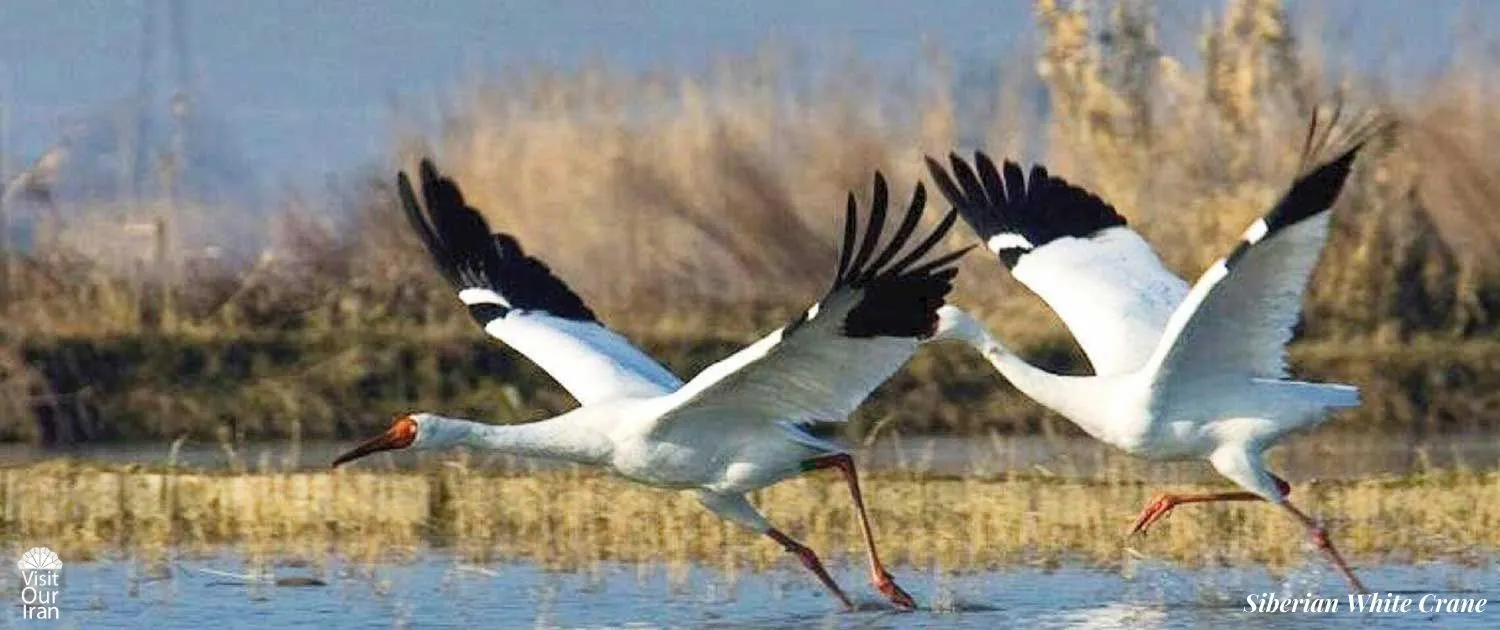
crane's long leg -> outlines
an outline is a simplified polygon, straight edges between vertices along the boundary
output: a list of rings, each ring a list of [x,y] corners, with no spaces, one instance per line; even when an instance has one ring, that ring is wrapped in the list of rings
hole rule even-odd
[[[1234,497],[1219,500],[1245,500],[1245,494],[1259,498],[1271,496],[1272,487],[1281,500],[1276,503],[1291,513],[1307,530],[1310,539],[1329,559],[1348,581],[1353,589],[1360,593],[1368,592],[1328,539],[1326,529],[1284,499],[1290,492],[1290,486],[1282,479],[1266,470],[1260,461],[1259,454],[1236,448],[1226,448],[1215,452],[1208,459],[1218,472],[1245,488],[1262,492],[1225,493]]]
[[[858,516],[868,554],[869,567],[872,575],[872,582],[881,593],[898,606],[911,609],[916,607],[914,599],[897,584],[881,562],[863,501],[856,470],[852,457],[846,453],[836,453],[804,461],[804,468],[810,470],[837,468],[842,472],[848,485]]]
[[[773,527],[769,523],[764,517],[742,494],[724,494],[703,490],[697,493],[701,502],[710,510],[725,519],[763,534],[780,544],[786,551],[795,554],[805,567],[815,575],[820,582],[843,606],[847,610],[853,610],[854,606],[850,600],[834,581],[814,552]]]
[[[1226,501],[1258,501],[1265,500],[1260,496],[1250,492],[1232,492],[1188,495],[1168,493],[1157,494],[1145,507],[1135,521],[1131,534],[1144,534],[1150,526],[1167,515],[1177,505],[1205,502]],[[1290,484],[1273,474],[1271,476],[1282,496],[1288,495],[1291,489]]]
[[[812,550],[789,537],[775,528],[766,531],[766,535],[779,544],[788,552],[797,555],[802,564],[813,573],[827,590],[840,601],[846,610],[853,610],[854,606],[851,601],[829,575],[816,555]]]
[[[1368,593],[1367,589],[1352,571],[1328,538],[1326,529],[1322,525],[1299,510],[1288,502],[1282,502],[1281,506],[1287,510],[1307,528],[1308,535],[1311,540],[1329,559],[1348,581],[1353,589],[1359,593]]]

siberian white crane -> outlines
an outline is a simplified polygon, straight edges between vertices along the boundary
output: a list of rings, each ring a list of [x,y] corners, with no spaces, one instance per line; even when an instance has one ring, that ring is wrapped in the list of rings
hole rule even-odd
[[[815,421],[842,421],[923,344],[951,328],[939,313],[957,270],[952,265],[966,249],[926,259],[957,219],[951,211],[926,238],[908,248],[925,208],[925,193],[919,184],[898,229],[881,245],[889,193],[882,175],[875,176],[868,228],[860,238],[855,198],[850,194],[837,272],[828,294],[792,322],[684,382],[601,323],[579,297],[536,258],[526,255],[514,237],[491,233],[481,213],[467,206],[456,184],[424,160],[420,169],[423,204],[403,172],[398,179],[399,192],[411,223],[442,272],[482,328],[537,363],[575,396],[582,406],[554,418],[521,425],[495,425],[425,413],[400,416],[388,430],[335,459],[334,466],[383,450],[462,446],[599,466],[628,479],[660,488],[694,490],[704,506],[721,517],[770,537],[798,558],[845,607],[853,606],[812,551],[772,526],[744,494],[814,469],[837,468],[845,475],[858,514],[874,585],[896,605],[910,609],[915,603],[882,566],[864,508],[853,460],[843,448],[806,430]]]
[[[1328,233],[1329,209],[1341,191],[1357,153],[1378,126],[1369,122],[1334,140],[1338,113],[1321,128],[1315,114],[1304,141],[1300,174],[1271,211],[1252,224],[1229,255],[1212,264],[1192,288],[1165,268],[1151,248],[1108,203],[1035,165],[1027,178],[1017,164],[1008,161],[1001,172],[984,153],[975,153],[975,168],[950,154],[952,177],[941,164],[928,157],[929,170],[945,196],[1016,278],[1044,300],[1062,319],[1090,360],[1096,376],[1061,376],[1030,365],[1000,344],[979,324],[965,317],[956,333],[978,349],[1021,392],[1072,421],[1090,435],[1134,455],[1152,459],[1206,458],[1215,470],[1247,491],[1196,495],[1162,494],[1151,500],[1131,529],[1139,534],[1180,504],[1214,501],[1266,500],[1283,508],[1307,528],[1310,537],[1358,592],[1365,589],[1332,545],[1323,527],[1286,500],[1291,486],[1265,468],[1262,452],[1291,432],[1316,426],[1335,409],[1357,406],[1360,397],[1354,386],[1288,381],[1285,350],[1299,316],[1301,297]],[[1326,148],[1337,155],[1327,162],[1313,163]]]

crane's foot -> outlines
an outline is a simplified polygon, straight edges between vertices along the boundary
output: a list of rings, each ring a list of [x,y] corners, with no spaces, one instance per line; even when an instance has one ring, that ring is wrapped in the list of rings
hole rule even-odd
[[[890,574],[882,572],[874,583],[877,589],[889,599],[895,606],[908,610],[916,609],[916,604],[913,598],[898,585]]]
[[[1130,533],[1133,535],[1146,533],[1150,526],[1166,516],[1179,502],[1179,498],[1175,495],[1164,493],[1158,495],[1150,501],[1137,518]]]

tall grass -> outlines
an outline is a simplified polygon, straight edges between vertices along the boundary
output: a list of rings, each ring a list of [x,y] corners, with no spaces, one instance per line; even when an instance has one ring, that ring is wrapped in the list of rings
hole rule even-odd
[[[1393,425],[1422,423],[1446,387],[1417,372],[1379,373],[1363,365],[1363,351],[1397,355],[1402,344],[1453,345],[1491,336],[1500,299],[1500,225],[1489,208],[1500,199],[1500,167],[1484,151],[1500,139],[1495,58],[1464,51],[1442,76],[1400,91],[1328,67],[1275,0],[1229,0],[1221,17],[1204,25],[1195,52],[1165,52],[1149,3],[1129,1],[1098,10],[1039,0],[1036,66],[1000,59],[998,93],[959,93],[945,60],[932,59],[922,80],[899,83],[851,63],[807,87],[793,87],[805,69],[774,54],[720,64],[709,78],[661,74],[629,75],[601,67],[566,74],[537,70],[480,80],[448,101],[437,137],[396,133],[393,165],[410,166],[417,154],[433,154],[498,228],[515,234],[581,292],[611,325],[661,351],[672,366],[689,373],[803,308],[826,287],[844,192],[866,195],[872,170],[890,175],[898,198],[922,178],[920,155],[983,147],[1000,156],[1025,150],[1114,203],[1157,247],[1170,267],[1191,278],[1274,200],[1293,174],[1302,130],[1314,105],[1335,98],[1392,112],[1401,130],[1368,149],[1335,212],[1334,233],[1308,297],[1303,335],[1353,376],[1315,366],[1318,375],[1390,390]],[[398,216],[388,170],[348,177],[336,209],[290,204],[267,225],[234,224],[230,237],[264,233],[264,251],[244,265],[205,255],[188,237],[211,211],[192,207],[124,209],[114,222],[66,221],[47,246],[9,263],[0,303],[0,406],[15,411],[3,437],[53,442],[216,432],[281,435],[315,426],[310,436],[365,430],[393,408],[463,396],[480,372],[454,371],[453,351],[477,337]],[[1085,369],[1057,319],[985,256],[967,259],[953,300],[986,317],[997,332],[1063,370]],[[993,376],[973,371],[958,376],[972,388],[908,382],[885,393],[921,388],[959,397],[938,415],[971,418],[964,405],[993,410]],[[1460,383],[1487,382],[1497,374],[1489,352],[1454,353]],[[517,392],[530,409],[567,404],[556,390],[536,379]],[[1027,86],[1044,87],[1046,111],[1038,115]],[[390,349],[392,339],[419,340],[427,350]],[[122,430],[108,428],[121,416],[152,419]],[[976,423],[952,421],[926,428],[968,429]],[[966,245],[973,237],[959,227],[950,245]],[[135,225],[135,238],[111,230],[121,224]],[[1482,395],[1465,404],[1491,408]],[[889,398],[892,407],[920,399]],[[125,363],[101,367],[100,356]]]
[[[88,557],[123,549],[148,558],[234,546],[252,560],[291,555],[320,560],[332,552],[367,561],[409,559],[427,546],[447,547],[469,562],[526,558],[549,566],[586,567],[601,561],[703,563],[760,568],[788,561],[780,548],[711,515],[690,494],[657,491],[576,469],[507,477],[474,472],[459,459],[426,473],[323,471],[285,474],[274,469],[218,475],[178,470],[107,469],[56,462],[0,470],[0,532],[6,545],[46,543],[69,558]],[[1256,562],[1284,566],[1307,558],[1300,525],[1272,506],[1246,503],[1182,507],[1143,538],[1126,538],[1133,510],[1165,488],[1127,481],[1112,472],[1097,481],[1071,481],[1027,476],[942,478],[897,474],[874,478],[864,486],[884,556],[894,562],[951,570],[975,570],[1011,564],[1053,564],[1070,560],[1117,567],[1132,553],[1187,563]],[[1361,560],[1482,562],[1500,546],[1500,475],[1461,471],[1296,486],[1302,506],[1327,517],[1332,534],[1346,553]],[[810,475],[760,491],[754,498],[779,528],[830,557],[854,557],[862,553],[858,527],[844,483],[835,475]]]

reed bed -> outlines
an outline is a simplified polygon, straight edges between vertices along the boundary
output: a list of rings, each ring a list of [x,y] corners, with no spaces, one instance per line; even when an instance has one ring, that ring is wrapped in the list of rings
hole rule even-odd
[[[343,174],[326,207],[295,200],[269,213],[179,204],[97,208],[6,208],[16,224],[56,215],[55,235],[8,251],[0,270],[0,439],[48,444],[226,434],[248,438],[358,434],[413,406],[460,397],[457,412],[500,397],[468,388],[482,373],[453,365],[506,366],[498,352],[478,361],[464,346],[481,340],[399,216],[390,175],[419,154],[433,154],[498,228],[514,234],[579,291],[611,326],[654,347],[674,368],[690,371],[783,322],[821,293],[831,264],[845,190],[865,197],[873,170],[884,169],[898,198],[923,177],[920,155],[983,148],[995,155],[1044,160],[1055,171],[1102,194],[1157,246],[1169,267],[1190,278],[1231,245],[1250,218],[1265,210],[1291,177],[1311,107],[1340,95],[1355,106],[1387,109],[1400,129],[1367,149],[1336,210],[1332,237],[1307,299],[1303,338],[1332,348],[1339,370],[1310,369],[1322,378],[1360,381],[1384,392],[1376,414],[1403,428],[1428,432],[1495,416],[1494,388],[1481,384],[1494,362],[1466,350],[1500,331],[1500,224],[1492,210],[1500,194],[1500,162],[1486,158],[1500,136],[1496,58],[1479,42],[1458,46],[1450,66],[1399,91],[1332,65],[1276,0],[1228,0],[1191,50],[1170,50],[1159,41],[1150,2],[1095,4],[1038,0],[1035,47],[998,60],[957,60],[997,77],[995,85],[970,85],[938,54],[908,82],[852,61],[821,72],[770,49],[757,58],[725,60],[706,75],[528,68],[477,79],[460,94],[446,95],[440,131],[422,136],[395,125],[389,162],[370,172]],[[1058,369],[1086,371],[1059,321],[987,256],[967,258],[952,300],[983,316],[999,335]],[[1398,355],[1414,345],[1438,349],[1431,369],[1381,381],[1387,372],[1363,363],[1365,348]],[[526,380],[511,391],[526,410],[564,405],[558,390]],[[994,428],[953,408],[919,429],[960,432]],[[1028,408],[1016,430],[1038,430],[1040,413]],[[422,351],[391,350],[392,339],[420,340]],[[971,245],[972,235],[960,226],[950,245]]]
[[[232,547],[254,561],[291,556],[319,562],[334,554],[365,562],[402,561],[432,547],[448,548],[466,563],[524,559],[557,568],[584,568],[608,560],[684,567],[688,562],[720,566],[729,571],[757,570],[784,562],[780,548],[716,519],[689,494],[655,491],[575,468],[518,476],[475,473],[456,461],[424,473],[340,471],[216,474],[188,471],[98,467],[61,461],[0,470],[0,535],[12,546],[47,544],[72,559],[124,551],[146,559]],[[1285,567],[1306,557],[1302,533],[1289,517],[1263,504],[1186,505],[1142,539],[1124,536],[1136,510],[1164,487],[1113,479],[1086,481],[1030,476],[946,478],[889,473],[867,478],[864,487],[884,555],[897,562],[959,572],[1016,564],[1054,565],[1074,561],[1115,568],[1133,557],[1155,557],[1190,565],[1253,562]],[[1487,562],[1500,547],[1500,471],[1457,470],[1409,476],[1297,485],[1293,495],[1303,507],[1328,517],[1331,531],[1346,553],[1362,560]],[[831,558],[854,558],[861,553],[856,523],[845,485],[832,474],[799,477],[758,493],[754,499],[782,529]],[[1207,487],[1175,485],[1174,492]]]

